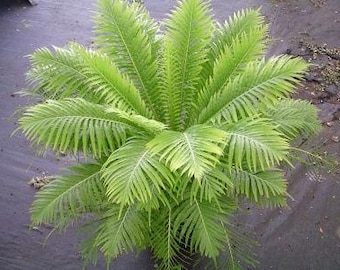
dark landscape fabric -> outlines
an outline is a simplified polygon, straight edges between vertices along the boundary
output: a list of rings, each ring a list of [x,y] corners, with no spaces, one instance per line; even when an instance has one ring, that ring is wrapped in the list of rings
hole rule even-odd
[[[29,270],[72,269],[81,269],[82,262],[78,249],[80,239],[75,228],[69,228],[65,234],[56,232],[46,239],[52,229],[47,226],[30,228],[29,209],[34,197],[36,190],[26,183],[33,177],[56,174],[62,165],[71,164],[74,160],[67,157],[55,157],[47,153],[45,157],[37,155],[32,147],[20,132],[13,133],[17,126],[17,119],[21,109],[35,100],[16,94],[28,86],[25,80],[25,73],[29,67],[27,56],[40,47],[62,46],[68,42],[75,40],[86,46],[90,46],[93,35],[91,17],[95,8],[95,0],[70,1],[62,0],[37,0],[37,5],[31,6],[28,1],[8,1],[0,1],[0,192],[0,269],[8,270],[21,269]],[[264,210],[250,208],[253,214],[237,216],[236,221],[245,233],[255,238],[260,243],[254,250],[260,263],[256,269],[295,269],[300,270],[340,269],[340,180],[339,169],[326,167],[316,168],[295,164],[297,168],[287,171],[290,192],[289,209]],[[340,133],[340,56],[329,53],[321,48],[340,48],[340,0],[267,1],[263,0],[248,1],[214,0],[212,5],[215,18],[221,21],[239,9],[250,7],[259,8],[271,23],[270,33],[272,40],[269,50],[269,56],[285,53],[303,57],[314,64],[325,65],[324,69],[314,67],[313,71],[306,76],[307,82],[295,96],[308,99],[320,108],[319,117],[325,126],[320,135],[309,142],[318,152],[339,159],[340,147],[339,139]],[[111,265],[111,269],[131,270],[153,269],[153,264],[148,251],[136,255],[132,254],[120,257]],[[145,0],[144,4],[150,11],[152,17],[159,19],[164,18],[176,2],[167,0]],[[327,82],[326,74],[330,67],[338,71],[338,81]],[[96,266],[89,266],[88,269],[106,269],[105,261],[100,260]]]

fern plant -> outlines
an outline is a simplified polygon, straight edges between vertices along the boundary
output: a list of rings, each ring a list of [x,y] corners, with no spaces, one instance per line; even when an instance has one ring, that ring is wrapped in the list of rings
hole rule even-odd
[[[27,108],[20,119],[20,127],[29,140],[46,150],[74,155],[81,153],[87,161],[71,166],[68,174],[59,176],[38,192],[31,208],[31,223],[36,226],[45,223],[53,224],[58,228],[64,228],[73,222],[86,220],[85,229],[87,237],[82,246],[85,259],[96,263],[98,251],[102,253],[109,262],[122,253],[150,248],[160,269],[175,269],[183,267],[187,258],[197,254],[211,261],[216,268],[235,268],[245,263],[254,263],[238,245],[242,238],[228,221],[238,208],[240,198],[247,198],[252,202],[265,206],[286,206],[287,183],[279,167],[282,162],[289,162],[290,142],[302,135],[315,133],[319,127],[315,108],[307,102],[289,99],[308,67],[302,59],[282,55],[265,59],[267,26],[257,10],[240,11],[222,25],[212,19],[209,3],[203,0],[185,0],[179,3],[161,28],[141,5],[120,0],[99,0],[96,22],[96,49],[89,49],[73,42],[64,48],[40,49],[30,56],[32,66],[28,73],[28,79],[33,86],[26,92],[42,97],[42,102]]]

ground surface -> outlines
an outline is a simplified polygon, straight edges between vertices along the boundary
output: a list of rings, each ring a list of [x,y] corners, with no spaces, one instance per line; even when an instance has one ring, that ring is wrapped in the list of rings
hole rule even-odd
[[[44,248],[42,244],[50,230],[46,228],[28,229],[29,219],[28,210],[36,190],[27,184],[28,180],[35,176],[54,174],[60,166],[71,161],[65,158],[60,159],[49,156],[45,158],[36,156],[25,139],[19,132],[10,138],[10,134],[16,129],[16,110],[28,102],[25,98],[20,97],[15,93],[25,87],[24,74],[28,67],[28,61],[24,56],[31,53],[38,47],[55,45],[60,46],[71,40],[76,40],[85,45],[90,45],[92,35],[91,10],[94,10],[94,0],[71,1],[39,0],[37,6],[32,7],[23,2],[9,0],[0,2],[0,172],[0,269],[26,269],[30,270],[61,269],[80,269],[81,261],[77,251],[78,239],[74,230],[69,230],[65,235],[53,234]],[[299,269],[303,270],[340,269],[340,175],[333,169],[328,173],[328,168],[317,170],[299,166],[294,170],[289,172],[288,177],[290,184],[289,191],[295,201],[290,201],[290,209],[270,211],[253,210],[253,215],[239,217],[240,224],[259,241],[260,245],[256,250],[260,263],[258,269]],[[262,6],[262,10],[268,21],[272,22],[271,31],[273,43],[269,51],[270,55],[285,53],[303,56],[306,60],[316,64],[306,78],[307,82],[299,91],[296,96],[310,100],[320,108],[320,118],[324,125],[323,132],[309,143],[327,156],[339,158],[340,114],[340,65],[339,61],[340,35],[340,0],[251,0],[234,1],[230,0],[214,0],[213,5],[215,17],[221,20],[240,8]],[[138,257],[131,255],[121,257],[112,265],[112,269],[152,269],[152,264],[147,253],[143,253]],[[145,3],[154,18],[163,18],[173,5],[174,1],[146,0]],[[101,262],[96,266],[88,269],[105,269],[105,264]]]

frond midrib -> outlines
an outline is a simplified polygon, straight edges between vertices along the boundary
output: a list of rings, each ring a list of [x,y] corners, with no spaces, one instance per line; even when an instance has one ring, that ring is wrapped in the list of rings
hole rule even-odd
[[[189,148],[190,156],[192,157],[192,161],[194,165],[194,167],[197,167],[196,157],[195,152],[194,152],[192,147],[191,142],[189,139],[189,137],[187,133],[183,133],[183,137],[185,138],[185,142],[186,141]]]

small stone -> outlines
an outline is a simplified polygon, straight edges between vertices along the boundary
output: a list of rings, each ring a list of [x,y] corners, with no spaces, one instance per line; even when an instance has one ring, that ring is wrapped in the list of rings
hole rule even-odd
[[[332,127],[334,124],[334,122],[332,121],[328,122],[326,122],[326,124],[328,127]]]
[[[332,136],[331,140],[334,142],[338,143],[339,141],[339,136]]]

